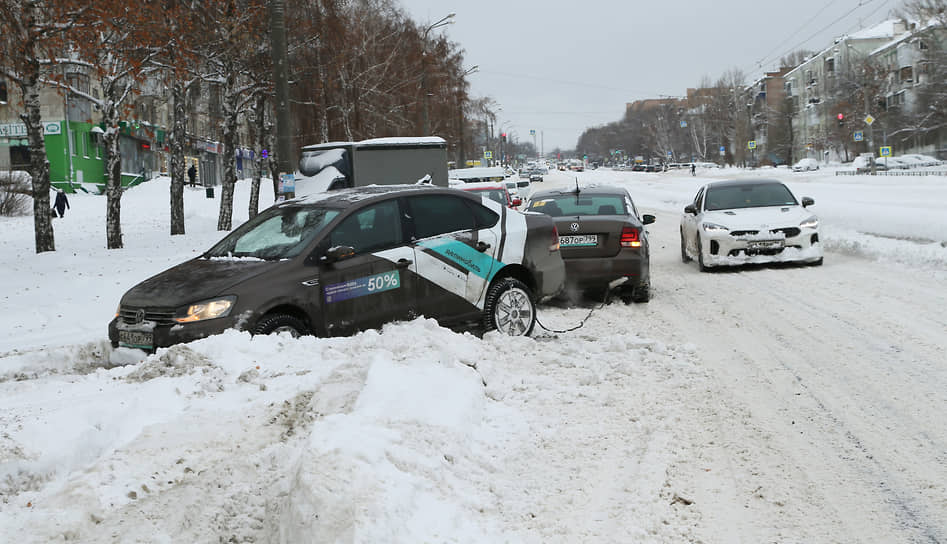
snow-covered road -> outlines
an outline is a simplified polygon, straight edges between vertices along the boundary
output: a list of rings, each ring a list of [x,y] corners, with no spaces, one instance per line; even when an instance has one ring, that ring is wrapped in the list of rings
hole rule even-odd
[[[568,334],[537,333],[526,339],[456,334],[424,319],[337,339],[256,337],[234,332],[166,350],[143,360],[128,352],[110,355],[127,366],[110,367],[104,328],[121,293],[133,283],[206,247],[215,239],[216,202],[188,190],[188,235],[168,240],[167,213],[151,203],[167,201],[167,182],[151,182],[124,195],[126,250],[105,251],[101,199],[76,195],[66,220],[57,220],[57,254],[33,255],[30,218],[0,219],[6,234],[0,254],[0,282],[5,310],[0,316],[0,541],[19,542],[716,542],[946,542],[947,534],[947,256],[947,218],[934,212],[947,201],[947,178],[891,180],[768,172],[787,181],[797,194],[816,197],[828,249],[823,267],[753,267],[703,274],[679,259],[678,212],[704,180],[755,173],[706,171],[703,177],[599,171],[580,174],[580,182],[626,183],[643,211],[659,217],[650,227],[654,299],[647,305],[614,303],[596,311],[582,329]],[[566,328],[582,319],[589,309],[545,306],[539,316],[551,328]],[[553,173],[545,186],[572,184],[572,177]],[[246,209],[246,184],[240,184],[235,209]]]

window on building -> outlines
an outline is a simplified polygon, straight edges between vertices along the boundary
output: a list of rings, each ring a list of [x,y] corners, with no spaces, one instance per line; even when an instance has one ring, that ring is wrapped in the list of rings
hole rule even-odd
[[[831,75],[835,74],[835,58],[827,58],[825,61],[825,70],[826,74]]]
[[[913,66],[905,66],[900,69],[899,76],[901,83],[912,83],[914,79],[913,76]]]
[[[91,110],[92,102],[86,96],[91,95],[91,88],[90,79],[87,75],[77,72],[66,73],[66,81],[69,86],[80,94],[71,93],[68,97],[68,116],[69,120],[83,122],[91,121]]]
[[[929,48],[928,47],[927,43],[923,40],[918,40],[918,48],[921,50],[926,50]]]
[[[84,158],[89,158],[89,143],[90,133],[86,132],[82,132],[80,137],[81,149],[81,153]]]
[[[69,135],[71,148],[71,152],[72,156],[77,156],[78,148],[77,134],[75,130],[70,130]]]
[[[905,96],[905,92],[901,91],[887,97],[887,104],[888,108],[899,106],[904,103]]]
[[[208,105],[208,113],[212,116],[219,117],[221,114],[221,98],[220,87],[217,85],[211,85],[209,90]]]
[[[7,103],[8,99],[7,84],[5,79],[0,78],[0,104],[4,104]]]

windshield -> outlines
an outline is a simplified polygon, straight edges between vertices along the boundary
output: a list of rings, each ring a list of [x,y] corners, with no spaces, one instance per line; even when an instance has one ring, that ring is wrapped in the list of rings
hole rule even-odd
[[[710,187],[707,191],[705,209],[709,211],[757,207],[797,205],[796,199],[785,185],[778,183],[763,184],[731,185],[719,187]]]
[[[269,209],[243,225],[222,240],[204,255],[208,258],[255,258],[267,260],[275,260],[288,259],[299,255],[330,221],[339,214],[340,210],[315,207],[282,207]]]
[[[568,216],[627,215],[623,195],[607,195],[603,194],[587,195],[566,194],[542,198],[531,203],[529,210],[546,214],[553,217]]]

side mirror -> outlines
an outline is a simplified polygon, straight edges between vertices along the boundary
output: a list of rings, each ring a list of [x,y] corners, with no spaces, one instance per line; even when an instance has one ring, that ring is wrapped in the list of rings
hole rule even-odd
[[[685,205],[684,212],[693,215],[697,215],[697,211],[694,205],[690,204],[686,206]]]
[[[810,197],[803,197],[802,200],[802,205],[803,207],[807,207],[815,204],[815,200]]]
[[[642,223],[645,225],[651,224],[655,222],[657,218],[653,215],[649,214],[644,214],[642,217]]]
[[[321,262],[325,264],[330,264],[352,257],[355,253],[354,247],[346,246],[335,246],[337,247],[330,248],[321,259]]]
[[[514,198],[512,201],[512,205],[515,207],[517,207],[521,205],[522,204],[522,200],[519,198]]]

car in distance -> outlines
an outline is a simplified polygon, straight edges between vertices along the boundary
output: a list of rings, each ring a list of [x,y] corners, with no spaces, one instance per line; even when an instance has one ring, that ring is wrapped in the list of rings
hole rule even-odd
[[[262,334],[284,331],[295,335],[337,336],[423,315],[437,319],[443,326],[474,326],[511,335],[529,335],[536,321],[535,302],[556,296],[564,286],[565,269],[558,248],[558,234],[552,219],[508,210],[498,203],[453,189],[428,186],[367,186],[278,203],[233,231],[201,256],[182,263],[136,285],[123,295],[116,317],[108,326],[112,345],[151,350],[202,338],[231,328]]]
[[[648,302],[651,293],[650,270],[650,247],[645,226],[654,222],[654,215],[640,215],[629,193],[623,188],[607,186],[597,186],[570,190],[543,190],[533,194],[528,211],[546,214],[554,219],[560,236],[560,251],[566,266],[567,291],[572,295],[583,292],[599,297],[607,293],[617,281],[618,293],[625,302]]]
[[[792,167],[792,172],[814,171],[819,169],[819,165],[817,159],[809,158],[804,158],[795,163]]]
[[[712,267],[753,263],[795,261],[821,265],[823,261],[823,251],[819,238],[819,219],[807,208],[816,202],[807,196],[798,201],[793,193],[782,182],[771,180],[734,180],[713,182],[700,187],[693,201],[684,208],[680,224],[681,259],[685,262],[697,259],[700,271],[706,271]]]
[[[505,183],[501,183],[482,182],[480,183],[463,183],[452,185],[452,187],[488,198],[509,208],[513,208],[521,205],[522,201],[518,196],[514,197],[509,193]]]
[[[528,178],[530,182],[543,182],[543,174],[541,170],[537,168],[533,168],[528,171]]]

